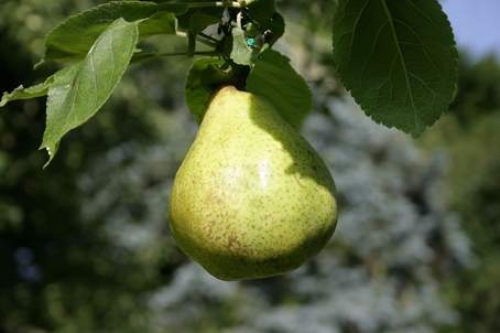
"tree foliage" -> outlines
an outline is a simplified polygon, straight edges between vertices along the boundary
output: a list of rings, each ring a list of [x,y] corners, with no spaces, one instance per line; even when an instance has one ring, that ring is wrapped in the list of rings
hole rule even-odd
[[[470,236],[473,250],[476,255],[475,267],[451,278],[445,291],[450,301],[460,312],[460,321],[442,332],[490,332],[498,330],[500,324],[496,314],[500,309],[498,298],[500,291],[497,286],[498,277],[500,273],[498,243],[500,232],[497,221],[500,217],[500,208],[497,194],[500,193],[498,178],[500,155],[497,148],[500,143],[498,129],[500,125],[500,103],[496,92],[500,87],[498,79],[500,67],[496,59],[489,57],[476,63],[466,60],[461,62],[461,67],[458,93],[448,116],[441,120],[434,129],[424,136],[424,145],[430,149],[445,148],[449,153],[450,172],[447,177],[447,197],[451,204],[462,216],[464,228]]]
[[[147,52],[141,42],[152,36],[182,35],[187,37],[187,46],[184,54],[188,56],[207,54],[218,57],[224,61],[217,71],[225,73],[225,79],[221,81],[220,75],[212,76],[206,71],[193,70],[187,75],[186,94],[192,113],[199,119],[207,99],[224,84],[237,81],[242,89],[262,95],[277,107],[285,120],[298,128],[310,108],[310,92],[302,77],[289,65],[286,57],[270,49],[284,33],[285,23],[273,0],[265,1],[224,0],[219,2],[203,1],[198,2],[142,1],[127,0],[108,2],[69,16],[46,36],[44,57],[38,66],[55,61],[65,66],[40,84],[32,87],[20,86],[10,93],[5,93],[0,101],[0,106],[19,99],[26,99],[47,95],[47,125],[41,147],[48,151],[50,164],[64,135],[93,117],[108,99],[133,59],[142,59],[164,55],[159,52]],[[354,98],[374,120],[417,136],[436,121],[451,102],[456,82],[457,54],[450,25],[436,0],[407,1],[379,0],[340,0],[333,9],[333,58],[336,71]],[[209,51],[200,51],[197,42],[209,45]]]
[[[131,60],[153,59],[131,67],[101,111],[79,130],[69,132],[56,160],[42,173],[44,157],[37,149],[45,128],[44,99],[11,102],[0,113],[0,331],[11,332],[269,332],[429,332],[445,326],[453,332],[491,332],[497,330],[498,232],[491,227],[498,218],[496,146],[490,139],[495,136],[496,116],[491,116],[452,137],[456,142],[450,151],[457,156],[464,152],[463,171],[480,158],[491,157],[454,202],[462,215],[455,214],[443,199],[447,187],[463,175],[447,181],[444,155],[424,151],[399,132],[381,127],[364,116],[335,80],[331,60],[331,40],[323,36],[331,30],[322,9],[334,10],[323,1],[302,3],[283,1],[285,17],[292,17],[288,41],[301,40],[290,45],[288,55],[305,55],[297,72],[303,73],[314,98],[314,113],[304,121],[304,133],[326,160],[338,183],[343,212],[337,236],[325,251],[300,270],[280,278],[227,284],[213,279],[179,253],[171,240],[165,220],[166,204],[171,180],[197,127],[185,111],[181,74],[189,68],[188,61],[158,61],[149,57],[154,54],[186,51],[187,43],[169,34],[169,43],[141,40],[141,57],[135,52]],[[31,65],[43,56],[43,36],[69,13],[87,9],[96,2],[40,0],[6,1],[0,8],[0,91],[13,91],[20,82],[33,85],[58,70],[49,63],[32,72]],[[483,87],[484,78],[495,71],[470,69],[470,76],[461,77],[454,111],[471,120],[470,102],[486,113],[494,113],[495,107],[480,107],[495,102],[495,78]],[[190,92],[199,98],[194,107],[210,98],[210,85],[224,83],[247,84],[234,79],[251,72],[235,66],[239,74],[223,76],[211,67],[209,79]],[[201,16],[208,24],[221,14],[221,9],[201,12],[193,9],[178,17],[180,30],[187,29]],[[196,58],[203,74],[188,81],[187,88],[206,77],[207,66]],[[81,52],[70,63],[86,63]],[[309,11],[316,20],[297,18]],[[481,255],[475,258],[470,255],[471,247]],[[436,128],[446,135],[446,125]]]

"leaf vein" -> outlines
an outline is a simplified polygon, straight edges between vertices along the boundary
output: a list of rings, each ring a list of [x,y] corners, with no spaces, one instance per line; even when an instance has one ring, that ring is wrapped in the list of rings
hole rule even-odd
[[[417,111],[413,94],[411,83],[409,79],[408,71],[407,66],[403,52],[398,44],[399,40],[394,24],[394,20],[385,0],[381,0],[384,11],[388,18],[391,28],[391,32],[397,52],[401,61],[403,68],[403,74],[405,78],[405,82],[408,88],[408,92],[410,99],[411,106],[413,111],[414,125],[416,130],[418,128]]]

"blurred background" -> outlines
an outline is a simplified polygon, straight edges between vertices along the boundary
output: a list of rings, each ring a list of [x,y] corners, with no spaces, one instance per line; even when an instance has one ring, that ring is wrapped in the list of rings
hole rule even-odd
[[[287,33],[278,47],[290,55],[295,68],[304,75],[314,94],[314,108],[302,132],[324,158],[337,182],[342,210],[336,235],[321,253],[298,270],[277,278],[240,282],[221,282],[211,277],[178,250],[169,234],[166,214],[169,191],[175,172],[196,132],[196,126],[184,103],[183,92],[184,75],[189,66],[189,58],[167,58],[134,65],[99,115],[64,138],[55,161],[45,170],[41,170],[47,156],[39,148],[45,123],[44,99],[11,103],[0,111],[0,333],[90,332],[174,332],[421,333],[430,332],[487,333],[500,332],[500,94],[499,34],[492,27],[499,22],[500,6],[496,0],[442,2],[457,35],[461,54],[458,94],[448,113],[418,140],[376,124],[364,115],[337,82],[330,61],[330,23],[331,1],[282,1],[277,1],[287,20]],[[43,36],[65,16],[100,2],[87,0],[0,0],[0,92],[37,82],[56,68],[31,69],[43,54]],[[157,47],[183,51],[185,42],[174,37],[152,41]]]

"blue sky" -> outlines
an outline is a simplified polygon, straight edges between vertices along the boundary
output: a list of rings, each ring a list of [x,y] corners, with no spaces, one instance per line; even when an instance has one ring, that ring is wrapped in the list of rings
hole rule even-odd
[[[457,43],[461,47],[467,49],[470,54],[476,58],[493,52],[500,58],[500,0],[444,0],[442,3],[444,10],[447,14],[454,31]]]

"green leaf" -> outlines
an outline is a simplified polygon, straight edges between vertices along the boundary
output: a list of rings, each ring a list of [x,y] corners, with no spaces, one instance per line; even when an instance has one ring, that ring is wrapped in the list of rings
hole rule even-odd
[[[48,83],[45,82],[26,88],[21,85],[14,90],[10,93],[4,93],[0,102],[0,107],[5,106],[9,102],[14,100],[29,99],[37,97],[45,96],[47,94],[48,88],[47,84]]]
[[[157,4],[153,2],[139,1],[113,1],[98,6],[92,9],[71,16],[52,30],[47,36],[45,41],[46,49],[44,60],[78,60],[83,58],[99,36],[111,23],[120,18],[130,22],[141,21],[139,27],[142,38],[158,34],[171,34],[175,33],[175,15],[166,11],[179,12],[186,10],[186,6],[181,4]]]
[[[246,87],[248,91],[262,96],[268,99],[276,108],[283,118],[296,128],[299,128],[303,120],[310,110],[312,102],[312,98],[311,93],[305,81],[292,67],[288,58],[273,50],[269,49],[261,54],[255,64],[248,77]]]
[[[220,21],[220,16],[216,16],[209,14],[204,13],[201,11],[197,11],[190,15],[189,18],[189,29],[191,33],[196,34],[197,34],[205,29],[210,25],[217,23]]]
[[[127,67],[132,57],[139,35],[137,23],[129,23],[119,18],[109,26],[98,38],[84,60],[68,67],[55,77],[53,84],[49,87],[47,105],[47,122],[41,149],[46,148],[49,154],[49,160],[47,164],[52,160],[57,150],[58,145],[63,136],[71,130],[81,125],[96,114],[109,97],[119,82]]]
[[[224,9],[219,7],[208,7],[206,8],[193,8],[189,9],[184,13],[177,15],[178,23],[178,29],[185,31],[190,31],[194,33],[197,33],[205,29],[208,25],[219,22],[222,16]],[[209,0],[204,2],[209,2]]]
[[[194,8],[196,9],[191,9],[181,15],[177,16],[178,22],[178,29],[187,32],[188,42],[188,56],[192,57],[196,50],[196,38],[197,34],[201,32],[210,25],[217,23],[220,21],[222,13],[222,8],[208,8],[198,9]]]
[[[248,75],[248,67],[235,65],[231,66],[221,59],[217,57],[206,57],[195,60],[187,76],[185,88],[185,95],[187,104],[196,121],[201,123],[207,107],[213,94],[222,86],[227,85],[242,86],[240,80]]]
[[[398,128],[415,136],[421,134],[426,127],[434,123],[447,108],[453,97],[453,93],[457,78],[457,54],[451,28],[445,14],[436,0],[339,0],[338,7],[335,11],[333,37],[334,59],[338,73],[345,86],[368,115],[387,126]]]
[[[272,17],[270,21],[269,29],[271,30],[272,34],[271,40],[268,41],[271,45],[275,43],[284,33],[285,29],[285,23],[284,19],[280,13],[276,12],[275,12]]]
[[[4,93],[2,98],[0,101],[0,107],[4,106],[8,103],[15,100],[28,99],[39,97],[47,95],[50,88],[58,86],[62,84],[61,82],[66,82],[65,80],[70,77],[74,70],[72,66],[70,66],[62,69],[50,76],[42,83],[29,87],[23,87],[22,85],[18,87],[10,93]],[[63,84],[69,84],[68,82]]]
[[[270,19],[275,11],[275,0],[252,0],[250,1],[245,1],[247,5],[249,13],[252,19],[259,22],[263,22]]]
[[[175,17],[172,13],[166,12],[158,12],[145,20],[140,22],[139,27],[139,38],[141,39],[156,35],[165,34],[175,34]]]

